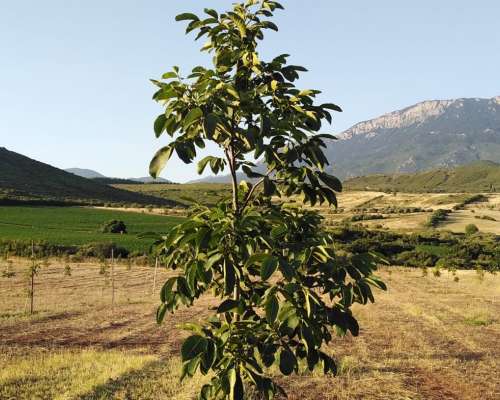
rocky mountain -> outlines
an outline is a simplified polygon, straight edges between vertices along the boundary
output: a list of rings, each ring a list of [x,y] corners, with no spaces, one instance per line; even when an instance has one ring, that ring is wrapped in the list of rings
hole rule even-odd
[[[355,125],[338,136],[339,140],[330,142],[327,154],[332,164],[332,172],[342,178],[367,175],[377,173],[395,173],[414,172],[443,167],[447,168],[480,160],[500,161],[500,96],[489,99],[473,98],[427,101]]]

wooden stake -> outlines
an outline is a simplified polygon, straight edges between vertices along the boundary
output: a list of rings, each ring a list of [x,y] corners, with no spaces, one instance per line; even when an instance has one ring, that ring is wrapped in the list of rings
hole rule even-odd
[[[112,305],[114,308],[115,300],[115,289],[114,270],[114,250],[112,247],[111,252],[111,272],[112,290]]]
[[[32,253],[31,257],[32,261],[32,263],[30,271],[31,284],[30,295],[30,315],[32,315],[34,311],[34,285],[35,267],[34,246],[34,242],[32,239],[31,247]]]
[[[152,293],[153,297],[156,291],[156,285],[157,271],[159,262],[158,261],[158,257],[156,257],[154,273],[153,286],[153,287]]]

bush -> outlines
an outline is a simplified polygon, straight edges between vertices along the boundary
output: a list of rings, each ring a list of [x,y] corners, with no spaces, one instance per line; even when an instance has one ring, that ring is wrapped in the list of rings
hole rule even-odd
[[[451,210],[439,209],[435,211],[434,211],[430,217],[429,218],[426,225],[430,227],[435,227],[440,223],[446,220],[450,211]]]
[[[77,253],[78,256],[86,257],[107,258],[111,258],[112,254],[116,258],[120,257],[123,258],[127,258],[129,253],[127,249],[120,247],[113,243],[93,243],[82,246]]]
[[[470,224],[465,227],[465,231],[466,235],[472,235],[478,232],[479,231],[478,227],[474,224]]]
[[[127,232],[127,228],[124,222],[120,220],[112,220],[103,224],[101,228],[101,232],[104,233],[122,234],[126,234]]]

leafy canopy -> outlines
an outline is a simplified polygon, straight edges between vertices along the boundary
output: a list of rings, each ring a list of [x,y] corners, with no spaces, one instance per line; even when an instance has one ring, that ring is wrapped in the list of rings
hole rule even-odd
[[[359,327],[350,310],[352,304],[373,301],[371,286],[386,288],[372,273],[376,265],[369,255],[336,257],[332,236],[323,229],[320,215],[304,208],[293,208],[278,200],[296,196],[313,206],[318,202],[336,205],[336,192],[343,190],[340,181],[324,171],[328,163],[323,151],[326,139],[335,139],[330,135],[318,133],[325,121],[332,122],[332,111],[342,111],[336,104],[315,104],[316,90],[299,90],[294,84],[305,68],[287,63],[288,54],[281,55],[268,62],[260,59],[257,48],[266,31],[279,29],[270,19],[275,10],[284,8],[278,3],[270,0],[249,0],[222,14],[207,8],[203,17],[188,13],[177,16],[177,21],[187,21],[187,31],[208,39],[202,50],[213,55],[213,68],[195,67],[186,78],[176,66],[153,83],[159,88],[153,98],[166,108],[153,124],[156,136],[169,135],[173,140],[157,152],[150,164],[150,174],[156,178],[174,153],[187,164],[192,163],[207,141],[215,142],[224,156],[208,155],[198,162],[199,174],[209,167],[215,175],[229,170],[232,182],[232,197],[212,208],[195,205],[189,219],[164,236],[156,236],[158,249],[166,266],[179,272],[163,285],[157,316],[158,323],[182,306],[189,306],[209,291],[221,300],[212,317],[202,324],[188,324],[183,327],[193,332],[182,345],[183,379],[196,373],[211,374],[212,380],[201,389],[200,399],[242,399],[253,394],[269,400],[284,390],[269,377],[268,368],[275,364],[284,375],[296,374],[302,367],[312,370],[320,366],[325,374],[336,372],[336,364],[325,348],[332,339],[332,327],[339,334],[358,334]],[[238,181],[240,171],[248,177],[248,181]]]

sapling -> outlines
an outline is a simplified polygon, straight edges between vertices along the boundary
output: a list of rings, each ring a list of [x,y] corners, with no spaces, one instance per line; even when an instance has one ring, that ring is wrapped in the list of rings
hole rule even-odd
[[[373,302],[372,286],[385,289],[385,284],[372,274],[376,268],[376,258],[370,254],[357,254],[341,260],[336,257],[333,236],[325,229],[321,215],[303,205],[327,204],[336,208],[336,193],[342,190],[341,182],[332,175],[324,150],[327,142],[335,139],[333,135],[319,133],[324,122],[332,122],[332,113],[341,111],[340,107],[332,103],[317,103],[318,90],[296,88],[295,82],[306,68],[288,63],[289,55],[283,54],[265,62],[257,47],[266,32],[279,30],[271,19],[275,10],[284,8],[273,0],[250,0],[234,5],[233,9],[223,14],[207,8],[203,17],[190,13],[181,14],[175,19],[187,22],[187,30],[207,39],[202,51],[211,53],[213,66],[198,66],[184,75],[177,66],[152,83],[158,87],[154,97],[166,110],[153,123],[156,136],[169,135],[173,140],[157,152],[150,164],[150,173],[155,179],[174,153],[186,164],[192,163],[208,142],[219,148],[218,152],[200,159],[197,170],[200,174],[209,167],[213,174],[229,172],[232,197],[219,201],[213,208],[195,204],[187,220],[164,235],[147,235],[155,238],[162,265],[177,272],[165,282],[160,292],[161,304],[157,312],[158,323],[182,306],[190,306],[205,293],[210,292],[220,301],[212,317],[199,324],[190,323],[183,326],[192,333],[181,346],[182,378],[191,377],[198,372],[212,377],[202,388],[198,398],[241,400],[253,393],[266,400],[285,392],[267,369],[274,365],[285,375],[320,368],[326,374],[335,374],[337,366],[327,349],[334,333],[359,335],[359,326],[351,310],[352,304]],[[297,198],[296,207],[289,207],[283,199]]]

